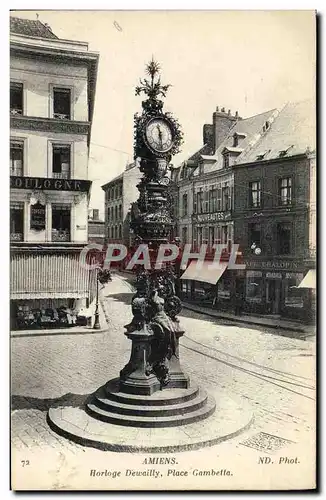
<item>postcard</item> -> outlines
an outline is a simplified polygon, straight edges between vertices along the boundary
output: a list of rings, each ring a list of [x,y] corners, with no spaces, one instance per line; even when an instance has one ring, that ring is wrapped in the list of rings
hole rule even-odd
[[[316,52],[316,11],[212,11],[14,10],[10,12],[10,325],[11,363],[11,488],[15,491],[102,491],[239,491],[314,490],[316,486]]]

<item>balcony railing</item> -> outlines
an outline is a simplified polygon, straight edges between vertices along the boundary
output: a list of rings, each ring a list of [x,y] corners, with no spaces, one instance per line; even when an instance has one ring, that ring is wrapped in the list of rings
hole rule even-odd
[[[68,120],[70,119],[70,115],[69,114],[59,113],[54,113],[54,118],[59,119],[68,119]]]
[[[15,115],[23,115],[23,110],[20,108],[11,108],[10,110],[10,114]]]
[[[23,176],[23,169],[21,168],[15,167],[17,168],[11,168],[10,171],[10,176]]]
[[[52,175],[53,178],[58,179],[70,179],[70,173],[68,172],[53,172]]]
[[[10,240],[13,241],[23,241],[23,233],[18,233],[14,232],[16,233],[11,233],[10,236]]]
[[[66,230],[52,230],[52,241],[55,242],[69,242],[70,240],[70,232]]]

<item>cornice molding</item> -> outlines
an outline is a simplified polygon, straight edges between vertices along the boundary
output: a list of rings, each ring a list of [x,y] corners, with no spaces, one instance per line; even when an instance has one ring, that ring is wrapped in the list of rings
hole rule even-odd
[[[10,42],[10,51],[12,55],[16,54],[20,54],[33,55],[35,58],[35,55],[40,56],[71,59],[78,61],[86,62],[97,63],[99,57],[99,53],[95,52],[85,51],[78,51],[71,48],[61,47],[34,45],[16,42]]]
[[[15,115],[10,117],[10,127],[13,129],[19,129],[54,132],[73,134],[82,134],[87,135],[90,131],[90,123],[86,122],[67,120],[62,120],[49,118],[37,117],[32,117]]]

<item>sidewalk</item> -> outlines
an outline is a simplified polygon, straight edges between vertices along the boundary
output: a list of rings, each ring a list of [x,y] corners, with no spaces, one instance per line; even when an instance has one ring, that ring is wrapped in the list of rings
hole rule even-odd
[[[276,318],[267,318],[263,316],[236,315],[220,311],[207,307],[203,307],[183,301],[182,304],[184,308],[200,313],[217,318],[225,319],[236,322],[242,322],[244,323],[278,329],[278,328],[296,332],[304,333],[307,336],[313,336],[316,332],[314,325],[305,325],[297,322]]]

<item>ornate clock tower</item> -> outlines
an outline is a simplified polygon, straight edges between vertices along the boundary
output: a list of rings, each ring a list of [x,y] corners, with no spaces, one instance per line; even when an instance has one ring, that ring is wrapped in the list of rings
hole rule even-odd
[[[188,388],[189,378],[182,372],[179,361],[179,339],[183,332],[176,316],[181,310],[181,302],[175,294],[173,267],[169,265],[155,270],[159,245],[168,243],[173,222],[168,205],[168,188],[170,180],[167,174],[172,155],[178,152],[183,139],[179,122],[169,113],[163,112],[163,102],[159,97],[164,97],[170,85],[161,85],[158,63],[153,60],[145,67],[150,79],[140,80],[141,85],[136,87],[136,95],[144,93],[147,99],[142,102],[142,115],[135,114],[135,133],[134,156],[138,160],[143,177],[137,187],[139,191],[138,208],[131,222],[131,226],[134,231],[136,245],[143,245],[150,256],[151,269],[138,268],[137,291],[132,300],[133,321],[126,328],[126,335],[133,341],[130,361],[120,373],[120,388],[127,392],[149,395],[163,387],[176,388]]]
[[[183,137],[179,123],[171,114],[163,112],[163,101],[159,99],[160,96],[165,97],[170,85],[161,85],[159,74],[159,64],[153,60],[146,67],[146,71],[150,77],[150,81],[146,79],[140,81],[141,85],[136,87],[136,95],[143,93],[148,97],[142,103],[143,111],[141,115],[135,114],[135,125],[134,156],[140,160],[140,169],[144,174],[142,181],[138,186],[140,193],[138,203],[139,213],[137,217],[132,223],[132,227],[141,241],[148,244],[153,250],[158,244],[167,242],[173,222],[167,207],[167,191],[170,178],[166,176],[172,156],[179,152]]]

